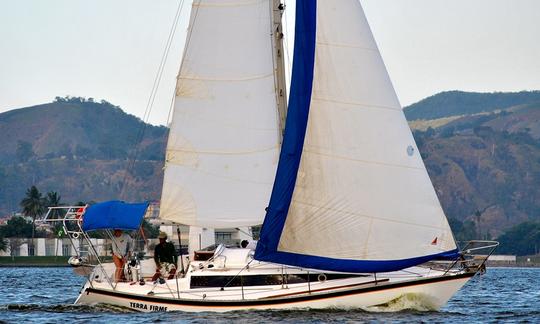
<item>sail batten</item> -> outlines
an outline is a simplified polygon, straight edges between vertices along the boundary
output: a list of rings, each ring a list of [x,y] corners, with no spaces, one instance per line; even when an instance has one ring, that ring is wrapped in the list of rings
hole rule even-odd
[[[341,104],[349,106],[358,106],[359,108],[366,109],[382,109],[393,110],[398,112],[402,112],[402,111],[401,107],[397,106],[387,106],[377,105],[366,103],[361,102],[345,101],[341,99],[326,97],[313,97],[313,99],[311,100],[317,101],[333,103]]]
[[[273,72],[270,73],[261,75],[246,76],[232,79],[233,78],[224,78],[220,79],[201,76],[188,76],[190,75],[181,76],[177,79],[184,80],[189,80],[210,81],[219,81],[217,82],[229,81],[231,82],[236,81],[240,82],[244,81],[248,81],[273,77]]]
[[[315,14],[312,18],[300,17],[295,39],[306,41],[305,22],[316,18],[315,37],[309,38],[314,48],[313,77],[311,85],[306,84],[305,78],[295,78],[295,65],[300,54],[300,64],[305,65],[306,53],[297,53],[296,42],[291,89],[301,87],[312,95],[291,97],[288,114],[297,113],[296,120],[287,120],[284,142],[269,208],[261,234],[255,257],[259,260],[283,263],[297,266],[337,271],[370,272],[393,271],[438,258],[455,257],[457,252],[455,241],[428,175],[358,0],[317,1],[313,0],[299,0],[300,14]],[[301,10],[316,5],[317,11]],[[306,101],[301,105],[297,104],[298,97]],[[310,49],[304,44],[299,44],[299,48]],[[292,130],[288,128],[292,123],[297,123]],[[288,141],[293,143],[289,152]],[[294,112],[300,108],[302,113]]]

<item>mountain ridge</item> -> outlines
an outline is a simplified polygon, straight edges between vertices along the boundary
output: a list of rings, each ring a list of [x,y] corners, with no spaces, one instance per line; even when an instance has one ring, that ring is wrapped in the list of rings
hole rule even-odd
[[[491,112],[496,110],[505,109],[515,106],[534,103],[540,103],[540,91],[502,92],[483,93],[475,92],[467,92],[454,90],[442,92],[426,98],[404,108],[404,113],[409,121],[422,119],[426,120],[430,120],[447,117],[463,115],[467,115],[484,112]]]
[[[54,102],[10,111],[0,114],[0,135],[6,143],[0,149],[0,216],[20,210],[19,203],[28,187],[35,184],[41,192],[58,191],[65,202],[118,199],[133,201],[160,199],[167,128],[145,124],[138,118],[125,113],[118,107],[104,101],[98,103],[82,98],[57,98]],[[474,113],[466,113],[424,120],[425,124],[420,129],[414,126],[419,120],[410,121],[416,141],[444,210],[458,239],[493,238],[500,236],[513,226],[527,221],[540,221],[540,170],[540,103],[529,102],[531,93],[535,96],[539,91],[516,93],[527,98],[514,100],[520,104],[502,108],[485,108],[485,104],[473,109]],[[443,106],[439,111],[451,111],[451,108]]]

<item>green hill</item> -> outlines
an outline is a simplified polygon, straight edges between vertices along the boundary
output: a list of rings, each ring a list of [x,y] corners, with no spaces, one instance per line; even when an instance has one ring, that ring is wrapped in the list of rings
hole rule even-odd
[[[136,117],[125,113],[118,107],[104,101],[99,103],[81,98],[57,98],[55,102],[26,108],[13,110],[0,114],[0,134],[4,144],[0,151],[0,161],[9,163],[16,162],[25,162],[32,157],[39,159],[45,159],[74,156],[86,159],[125,159],[138,148],[141,159],[162,160],[161,148],[167,129],[163,127],[146,125]],[[32,152],[27,152],[30,147]]]
[[[57,98],[54,102],[46,104],[10,111],[0,114],[0,136],[4,145],[0,149],[0,216],[19,210],[19,203],[28,187],[35,184],[41,192],[58,191],[65,203],[81,201],[117,199],[136,200],[158,199],[160,194],[165,141],[167,128],[149,125],[144,123],[136,117],[125,113],[119,108],[105,101],[97,102],[80,98]],[[132,164],[134,157],[137,162]]]
[[[479,93],[456,91],[449,91],[440,93],[422,100],[403,109],[408,120],[416,120],[423,119],[430,120],[453,116],[468,115],[484,112],[490,112],[515,106],[534,103],[540,103],[540,91],[526,91],[510,93],[501,92],[489,93]]]
[[[523,222],[540,222],[540,117],[540,91],[509,94],[474,94],[458,92],[445,93],[433,96],[406,110],[410,118],[410,110],[426,119],[414,134],[437,193],[458,239],[497,238]],[[0,217],[20,210],[19,203],[28,187],[35,184],[41,192],[58,191],[65,202],[118,199],[135,201],[159,199],[163,173],[162,168],[167,129],[146,124],[106,101],[98,103],[80,98],[57,98],[56,102],[0,113],[0,134],[4,144],[0,149]],[[423,102],[432,102],[432,111],[421,107]],[[479,98],[487,98],[485,102],[470,104]],[[132,165],[133,157],[138,161]]]
[[[529,104],[485,114],[479,114],[459,117],[439,127],[414,132],[420,150],[444,209],[448,216],[459,222],[474,226],[472,233],[476,237],[491,238],[499,236],[509,228],[526,221],[540,221],[540,133],[540,104]],[[480,218],[475,215],[477,211],[482,211]]]

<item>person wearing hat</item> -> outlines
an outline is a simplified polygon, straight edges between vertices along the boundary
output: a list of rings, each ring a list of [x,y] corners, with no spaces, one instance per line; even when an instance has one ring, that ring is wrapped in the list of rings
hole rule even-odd
[[[161,231],[158,236],[159,242],[156,246],[154,252],[154,260],[156,264],[156,272],[152,279],[154,281],[161,277],[169,279],[173,278],[176,272],[177,264],[178,257],[173,243],[167,241],[167,234]]]

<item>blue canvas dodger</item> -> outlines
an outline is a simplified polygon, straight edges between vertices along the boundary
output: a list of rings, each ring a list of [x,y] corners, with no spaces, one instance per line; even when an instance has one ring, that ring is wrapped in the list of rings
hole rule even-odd
[[[127,203],[120,201],[109,201],[92,205],[86,209],[83,219],[82,230],[87,231],[106,229],[111,229],[134,230],[138,229],[140,226],[149,204],[148,202],[140,203]]]

